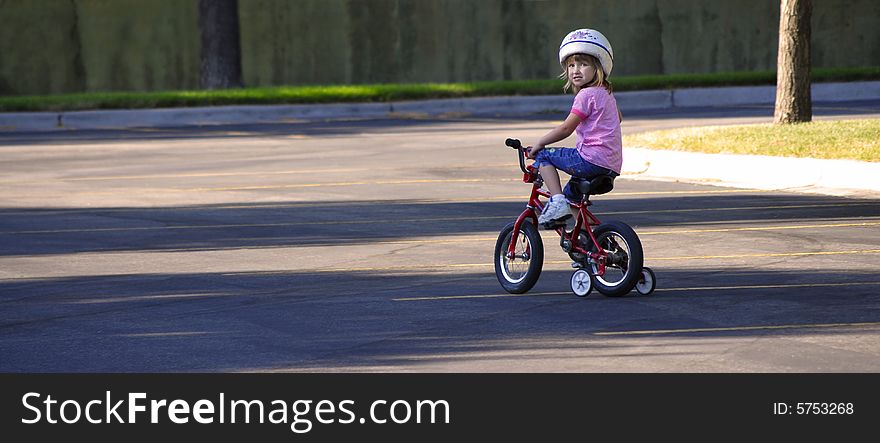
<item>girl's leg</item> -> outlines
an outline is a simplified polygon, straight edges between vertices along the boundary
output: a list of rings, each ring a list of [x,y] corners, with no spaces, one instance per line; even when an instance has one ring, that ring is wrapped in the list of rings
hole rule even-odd
[[[575,151],[567,149],[551,149],[548,151],[540,151],[536,157],[536,162],[540,162],[538,168],[551,197],[538,219],[539,224],[546,224],[561,221],[571,217],[572,213],[569,205],[563,194],[561,183],[557,167],[561,167],[565,170],[564,161],[564,157],[574,152],[574,155],[578,155]]]
[[[545,184],[552,195],[562,194],[562,190],[561,181],[557,169],[552,165],[544,164],[539,167],[539,171],[543,179]]]

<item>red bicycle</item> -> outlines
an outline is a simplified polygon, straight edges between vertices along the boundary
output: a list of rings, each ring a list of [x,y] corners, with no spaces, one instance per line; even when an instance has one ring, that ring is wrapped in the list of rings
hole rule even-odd
[[[603,295],[615,297],[627,294],[634,288],[642,295],[650,295],[656,287],[655,274],[650,268],[643,266],[644,257],[640,239],[631,227],[620,221],[611,221],[603,223],[588,210],[591,205],[590,196],[608,193],[613,189],[615,175],[602,175],[589,180],[572,177],[568,184],[583,195],[582,201],[570,204],[578,211],[570,230],[564,223],[545,227],[556,231],[560,237],[560,245],[573,261],[572,267],[576,269],[571,278],[571,288],[575,295],[582,297],[589,295],[594,285]],[[503,228],[495,244],[494,261],[496,275],[503,288],[510,293],[525,293],[535,285],[542,271],[544,254],[543,242],[538,230],[538,217],[544,206],[538,196],[549,198],[550,193],[542,189],[543,181],[537,169],[530,165],[526,167],[524,149],[518,139],[507,139],[505,144],[517,150],[520,167],[523,172],[523,183],[532,183],[532,191],[525,209],[516,220]]]

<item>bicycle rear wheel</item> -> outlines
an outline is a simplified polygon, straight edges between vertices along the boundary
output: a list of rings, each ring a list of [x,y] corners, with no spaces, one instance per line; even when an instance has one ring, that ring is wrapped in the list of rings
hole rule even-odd
[[[639,280],[643,266],[643,248],[637,235],[631,227],[620,221],[612,221],[598,226],[593,232],[598,243],[608,255],[604,275],[595,275],[594,281],[597,290],[604,295],[613,297],[622,296],[630,292]],[[594,274],[598,273],[598,264],[592,261],[591,266]]]
[[[496,242],[494,257],[494,263],[496,276],[501,285],[507,292],[517,294],[524,293],[531,289],[537,282],[542,270],[544,249],[541,237],[537,229],[529,220],[522,223],[516,241],[514,256],[510,259],[507,255],[514,228],[514,223],[510,223],[502,229]]]

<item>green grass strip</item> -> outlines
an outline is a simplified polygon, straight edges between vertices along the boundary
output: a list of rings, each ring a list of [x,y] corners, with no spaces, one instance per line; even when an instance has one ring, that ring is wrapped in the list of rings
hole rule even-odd
[[[562,93],[562,81],[557,79],[455,83],[344,85],[314,85],[220,90],[86,93],[40,96],[0,96],[0,112],[89,110],[94,109],[129,109],[231,105],[302,104],[317,103],[364,102],[384,102],[404,100],[521,95],[549,95]],[[771,71],[639,76],[623,76],[612,79],[615,91],[622,91],[744,85],[775,85],[775,72]],[[812,76],[813,82],[880,80],[880,67],[814,69]]]
[[[826,159],[847,159],[880,163],[880,119],[860,119],[859,120],[819,121],[788,125],[759,124],[751,125],[696,127],[648,132],[624,136],[624,146],[695,152],[819,158]]]

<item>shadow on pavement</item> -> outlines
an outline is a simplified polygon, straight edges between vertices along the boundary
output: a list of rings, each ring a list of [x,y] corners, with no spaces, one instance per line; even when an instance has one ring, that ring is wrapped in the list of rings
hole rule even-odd
[[[404,274],[356,273],[196,273],[83,277],[22,281],[0,280],[0,355],[0,372],[167,372],[198,371],[331,370],[335,368],[416,371],[424,365],[483,360],[501,372],[517,370],[502,364],[519,351],[529,358],[574,359],[652,358],[699,351],[674,344],[689,343],[697,347],[736,337],[835,335],[842,341],[862,324],[880,322],[879,278],[876,273],[842,271],[829,276],[805,270],[769,271],[738,269],[710,270],[679,269],[673,266],[656,268],[659,284],[655,295],[609,298],[595,293],[581,300],[568,292],[568,271],[546,271],[529,295],[512,298],[502,291],[491,271],[453,274],[412,273]],[[876,367],[876,357],[869,352],[848,363],[854,372]],[[646,336],[662,339],[645,343]]]
[[[310,246],[338,246],[368,244],[382,241],[476,234],[493,237],[522,211],[525,201],[447,202],[378,200],[369,201],[322,203],[235,204],[155,208],[0,209],[0,256],[25,256],[115,251],[191,251]],[[861,219],[880,216],[880,201],[796,194],[764,194],[758,193],[697,196],[677,195],[673,197],[597,199],[592,209],[601,220],[622,220],[641,231],[678,228],[707,229],[716,224],[734,224],[739,227],[817,222],[832,224],[839,219],[857,223]]]

